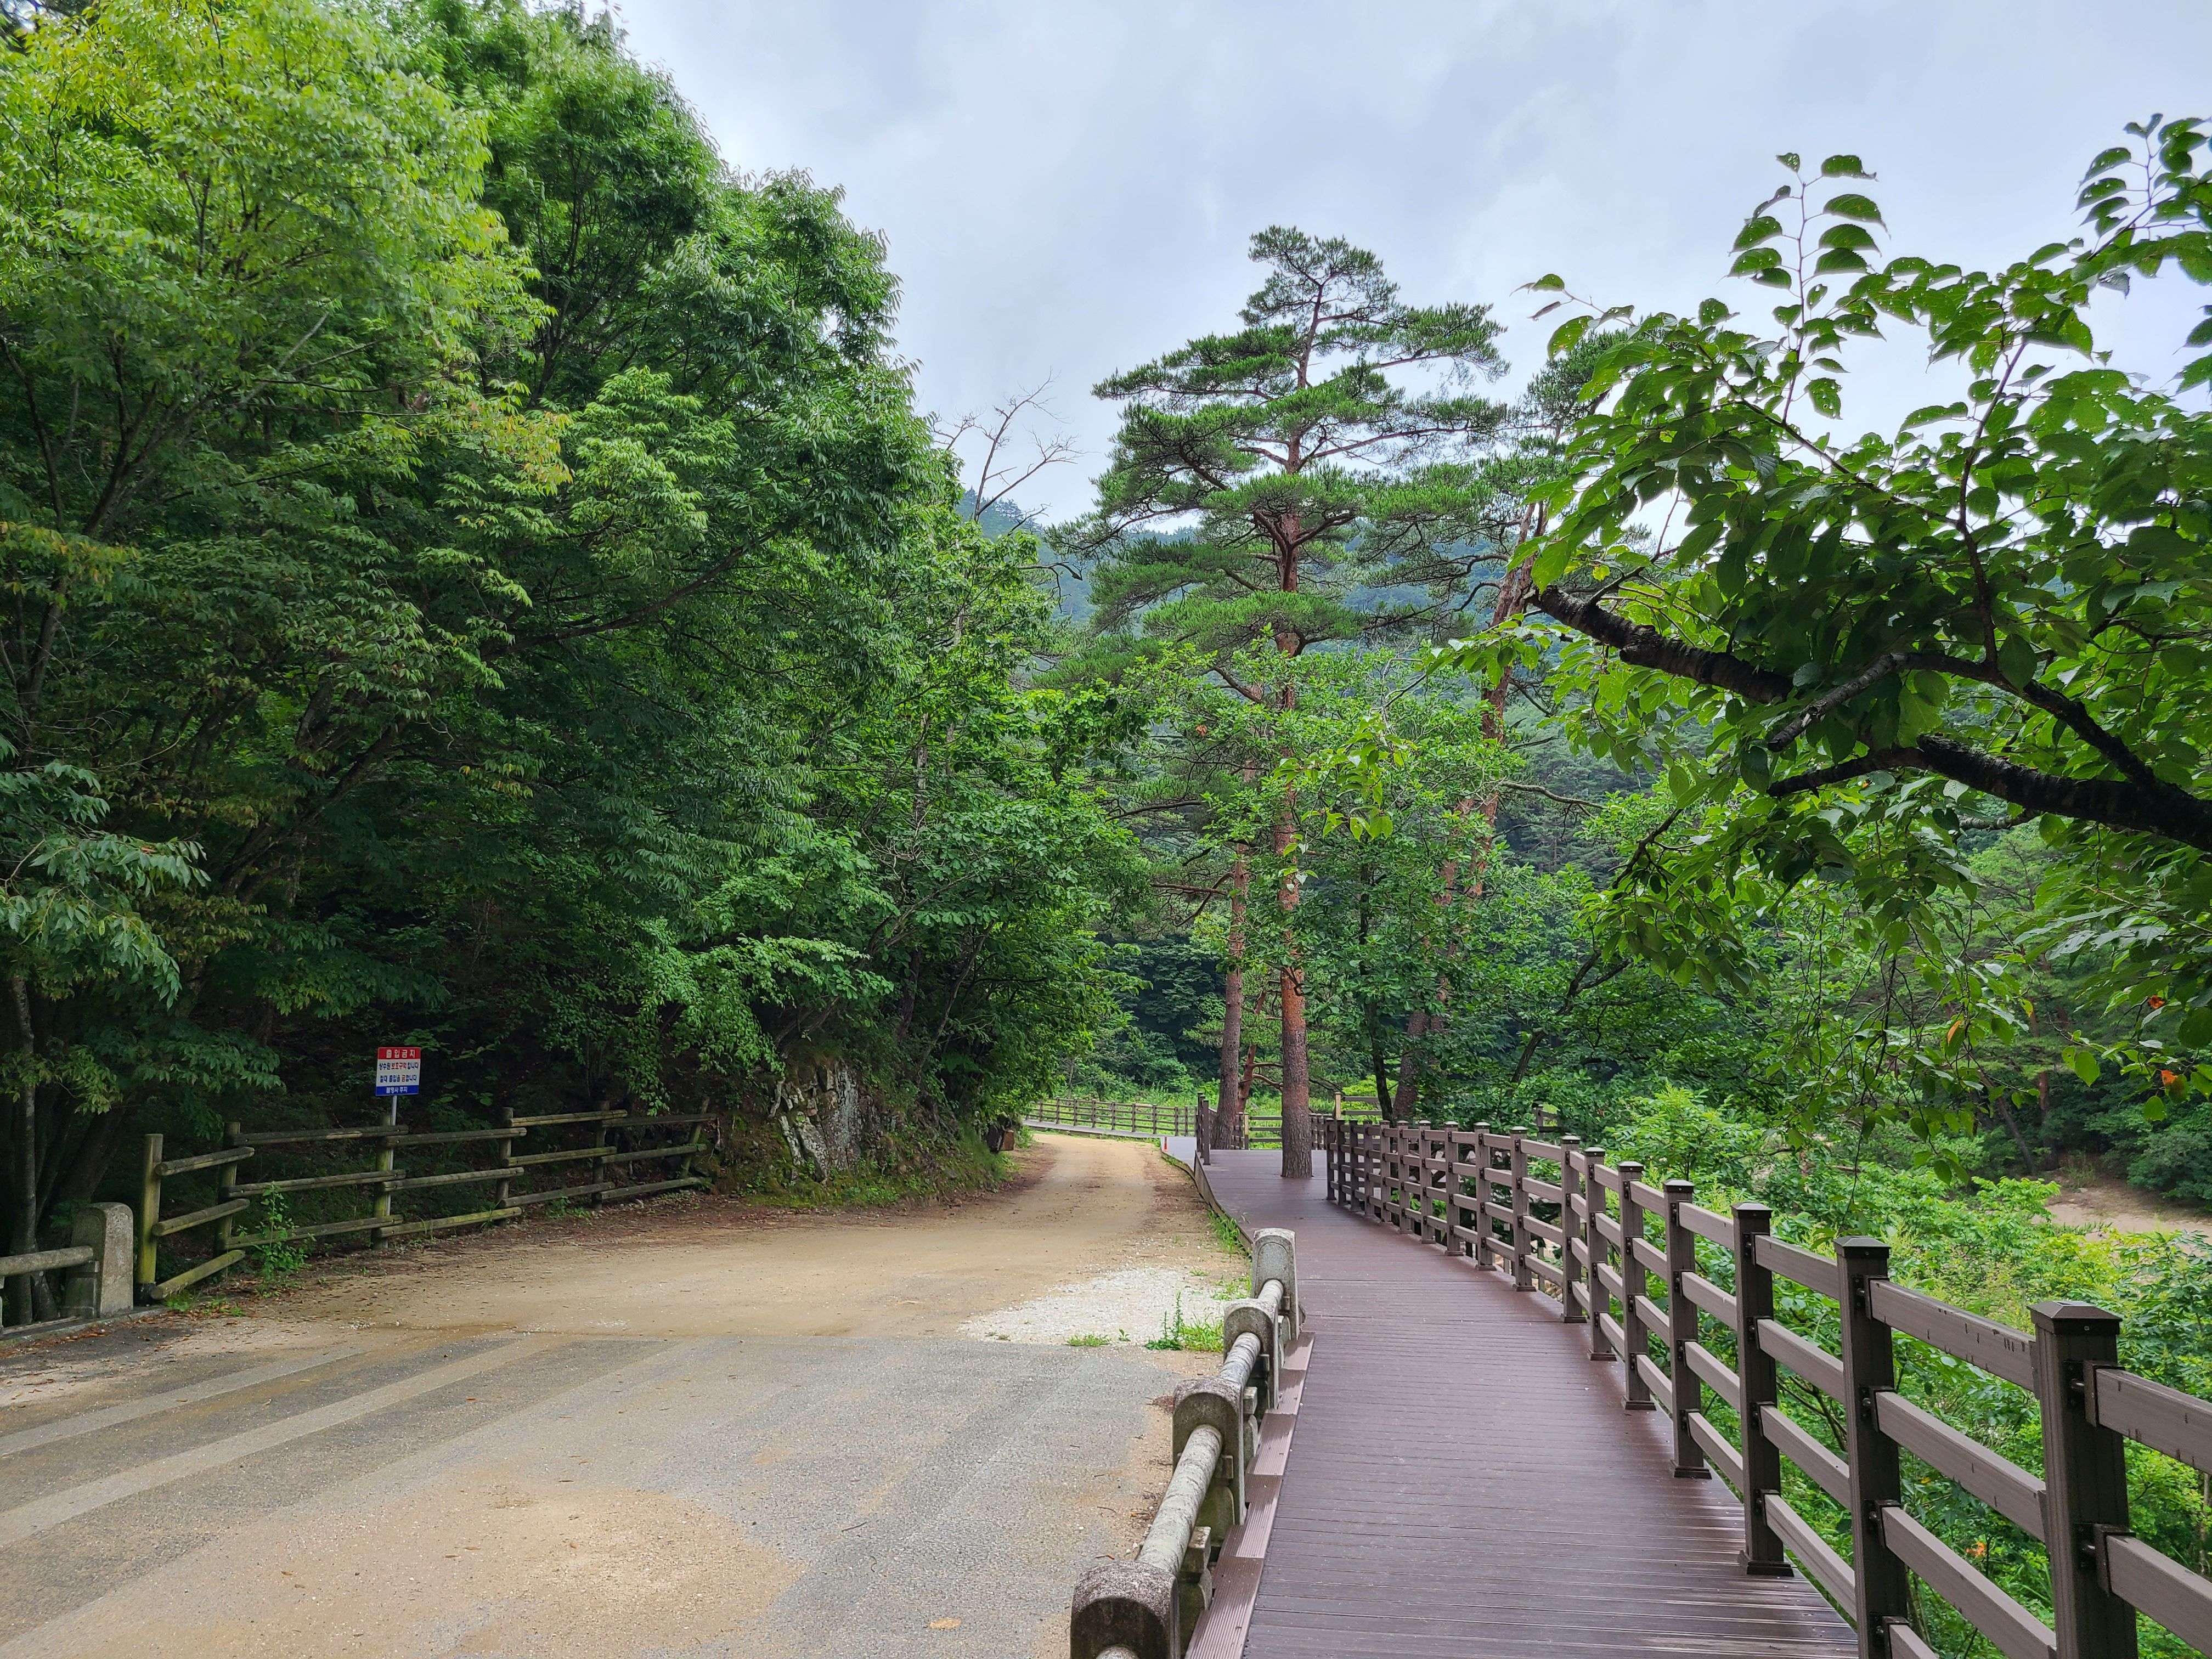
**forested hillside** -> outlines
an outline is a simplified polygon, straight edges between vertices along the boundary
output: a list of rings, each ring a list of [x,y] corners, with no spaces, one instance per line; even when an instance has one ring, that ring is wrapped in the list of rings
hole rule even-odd
[[[793,1066],[842,1060],[890,1115],[940,1136],[1044,1089],[1103,1001],[1092,928],[1138,871],[1088,778],[1115,720],[1103,696],[1019,686],[1053,620],[1029,536],[979,533],[890,347],[899,291],[879,246],[805,176],[745,176],[600,17],[458,0],[352,9],[305,0],[116,1],[76,13],[18,9],[0,64],[0,646],[10,700],[1,735],[11,1234],[18,1242],[92,1192],[136,1131],[210,1137],[228,1120],[365,1121],[374,1048],[421,1044],[430,1123],[588,1104],[756,1108]]]

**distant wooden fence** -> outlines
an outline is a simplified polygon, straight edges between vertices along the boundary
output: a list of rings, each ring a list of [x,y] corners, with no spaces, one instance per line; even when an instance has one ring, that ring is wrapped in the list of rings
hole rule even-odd
[[[1743,1500],[1743,1559],[1750,1573],[1788,1573],[1790,1556],[1852,1617],[1865,1659],[1936,1659],[1910,1622],[1910,1577],[1916,1576],[2010,1659],[2117,1659],[2136,1653],[2137,1610],[2201,1651],[2212,1652],[2212,1583],[2130,1534],[2124,1446],[2130,1440],[2212,1473],[2212,1404],[2128,1372],[2118,1364],[2118,1316],[2082,1303],[2036,1304],[2032,1333],[2013,1329],[1891,1282],[1887,1243],[1846,1237],[1825,1256],[1775,1238],[1767,1206],[1740,1203],[1728,1216],[1696,1206],[1689,1181],[1647,1182],[1640,1164],[1605,1164],[1601,1150],[1516,1131],[1322,1121],[1328,1192],[1334,1203],[1559,1297],[1565,1322],[1586,1325],[1592,1359],[1622,1358],[1626,1406],[1668,1413],[1677,1475],[1697,1477],[1717,1468]],[[1899,1393],[1893,1337],[1899,1332],[2028,1392],[2039,1413],[2045,1473],[2039,1480]],[[2046,1547],[2055,1628],[2011,1597],[1903,1508],[1899,1454],[1911,1454]],[[1852,1517],[1848,1561],[1781,1494],[1784,1457]],[[1846,1429],[1840,1453],[1777,1407],[1778,1366],[1838,1404]],[[1777,1276],[1838,1304],[1839,1354],[1776,1321]],[[1700,1343],[1704,1318],[1733,1334],[1738,1364],[1733,1370]],[[1708,1392],[1737,1415],[1739,1432],[1728,1437],[1705,1413]]]
[[[1248,1111],[1231,1130],[1224,1128],[1219,1110],[1201,1104],[1196,1109],[1194,1137],[1200,1161],[1208,1160],[1215,1151],[1278,1150],[1281,1147],[1281,1121],[1279,1109],[1272,1114]],[[1337,1115],[1342,1121],[1381,1122],[1382,1115],[1372,1102],[1346,1101]]]
[[[1249,1510],[1253,1465],[1260,1452],[1261,1424],[1283,1402],[1286,1357],[1300,1340],[1302,1316],[1297,1282],[1294,1235],[1287,1230],[1265,1229],[1255,1235],[1250,1298],[1228,1304],[1224,1312],[1224,1359],[1213,1376],[1188,1379],[1176,1389],[1172,1404],[1173,1474],[1134,1561],[1110,1561],[1089,1570],[1077,1584],[1071,1613],[1071,1659],[1184,1659],[1213,1596],[1213,1570]],[[1218,1644],[1223,1659],[1242,1650],[1241,1626],[1234,1641]]]
[[[1024,1119],[1034,1123],[1055,1124],[1140,1134],[1187,1136],[1193,1133],[1193,1107],[1146,1102],[1115,1103],[1100,1100],[1062,1099],[1043,1101],[1024,1110]]]
[[[416,1133],[395,1123],[333,1129],[253,1131],[232,1124],[221,1149],[174,1158],[166,1157],[163,1135],[146,1136],[136,1274],[140,1301],[156,1302],[228,1269],[255,1247],[364,1235],[372,1243],[513,1218],[532,1206],[565,1200],[628,1200],[708,1184],[690,1173],[691,1160],[712,1145],[698,1133],[715,1121],[712,1115],[652,1116],[608,1111],[517,1115],[509,1111],[493,1127]],[[240,1219],[266,1194],[343,1194],[368,1200],[368,1213],[240,1231]],[[394,1201],[407,1194],[490,1187],[489,1204],[460,1213],[403,1213]],[[157,1262],[161,1241],[212,1228],[212,1246],[205,1258],[161,1277]],[[482,1166],[415,1174],[398,1165],[399,1155],[420,1149],[442,1159],[482,1149],[495,1160]],[[241,1180],[248,1166],[258,1176],[274,1159],[287,1165],[331,1154],[371,1160],[366,1167]],[[515,1147],[556,1130],[592,1137],[587,1144],[517,1152]],[[179,1213],[168,1185],[180,1181],[201,1188]],[[639,1181],[635,1172],[674,1160],[674,1174]],[[571,1184],[538,1185],[549,1177],[557,1184],[579,1166],[586,1179]],[[680,1144],[665,1138],[683,1130]]]

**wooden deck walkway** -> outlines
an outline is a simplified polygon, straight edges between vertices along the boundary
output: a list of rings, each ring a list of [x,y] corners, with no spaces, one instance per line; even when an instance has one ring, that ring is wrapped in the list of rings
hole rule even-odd
[[[1217,1152],[1207,1173],[1217,1198],[1249,1225],[1296,1229],[1299,1284],[1316,1335],[1297,1431],[1285,1473],[1245,1652],[1252,1659],[1387,1654],[1409,1659],[1473,1659],[1666,1655],[1674,1659],[1821,1659],[1855,1652],[1850,1631],[1808,1583],[1748,1577],[1736,1562],[1741,1511],[1721,1480],[1676,1480],[1659,1416],[1623,1411],[1620,1366],[1590,1362],[1581,1328],[1563,1327],[1550,1297],[1513,1291],[1508,1279],[1329,1206],[1319,1173],[1309,1183],[1283,1181],[1279,1152]]]

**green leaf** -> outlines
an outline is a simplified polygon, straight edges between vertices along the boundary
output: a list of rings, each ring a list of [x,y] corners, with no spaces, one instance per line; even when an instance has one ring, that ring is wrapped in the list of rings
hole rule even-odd
[[[2087,1049],[2076,1047],[2069,1048],[2064,1054],[2065,1062],[2084,1085],[2094,1085],[2098,1080],[2101,1069],[2095,1055]]]
[[[1766,285],[1781,287],[1786,289],[1793,286],[1793,278],[1789,271],[1778,268],[1769,268],[1753,273],[1751,279]]]
[[[1815,275],[1840,270],[1864,270],[1869,268],[1869,262],[1856,252],[1847,249],[1832,249],[1821,254],[1814,267]]]
[[[1729,274],[1733,276],[1751,274],[1759,270],[1778,267],[1781,263],[1781,253],[1771,247],[1759,247],[1744,252],[1732,264]]]
[[[1725,303],[1715,298],[1709,298],[1700,303],[1698,316],[1700,325],[1710,327],[1729,319],[1734,313]]]
[[[1846,192],[1830,198],[1825,204],[1824,211],[1844,218],[1876,223],[1882,222],[1881,213],[1877,204],[1869,198],[1862,194]]]
[[[1735,252],[1755,246],[1780,235],[1784,228],[1778,220],[1768,215],[1759,214],[1747,221],[1732,246]]]
[[[1821,164],[1820,173],[1823,177],[1843,177],[1872,179],[1872,175],[1864,171],[1860,156],[1850,155],[1836,155],[1825,159]]]
[[[1802,171],[1802,161],[1800,155],[1795,152],[1784,152],[1778,155],[1776,158],[1780,164],[1793,173]]]
[[[1836,418],[1841,415],[1842,401],[1839,383],[1832,377],[1823,377],[1809,383],[1807,387],[1808,396],[1816,410],[1822,415],[1830,418]]]
[[[1562,277],[1556,273],[1548,273],[1544,276],[1524,285],[1527,289],[1533,291],[1554,291],[1564,292],[1566,286]]]
[[[1571,350],[1590,327],[1593,319],[1586,315],[1569,319],[1553,333],[1547,343],[1547,354],[1553,357],[1558,357]]]

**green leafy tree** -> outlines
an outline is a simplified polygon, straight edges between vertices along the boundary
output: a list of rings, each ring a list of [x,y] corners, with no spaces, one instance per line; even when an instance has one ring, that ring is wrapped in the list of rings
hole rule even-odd
[[[1689,315],[1583,310],[1554,335],[1555,350],[1619,323],[1586,388],[1598,405],[1578,428],[1533,572],[1538,626],[1450,652],[1468,665],[1556,650],[1573,735],[1603,755],[1662,774],[1679,818],[1615,908],[1620,934],[1681,970],[1741,983],[1753,906],[1738,902],[1753,872],[1786,889],[1814,872],[1855,882],[1869,944],[1942,957],[1935,903],[1972,883],[1961,841],[1979,825],[2034,821],[2064,854],[2047,886],[2039,951],[2106,952],[2103,988],[2143,1015],[2126,1057],[2140,1068],[2212,1038],[2212,983],[2200,937],[2212,831],[2203,744],[2212,423],[2181,394],[2212,377],[2212,357],[2191,357],[2172,392],[2139,383],[2096,351],[2089,301],[2172,264],[2191,281],[2212,281],[2212,184],[2200,122],[2134,127],[2135,143],[2100,155],[2080,196],[2092,233],[1989,272],[1907,256],[1875,264],[1881,216],[1857,157],[1833,156],[1809,174],[1798,164],[1738,236],[1735,274],[1774,292],[1771,319],[1752,325],[1717,299]],[[1966,395],[1917,410],[1892,434],[1842,435],[1844,369],[1855,343],[1902,328],[1921,333],[1936,362],[1959,366]],[[2017,999],[1999,975],[1953,973],[1950,1058],[2017,1024]],[[2212,319],[2190,342],[2212,345]]]

